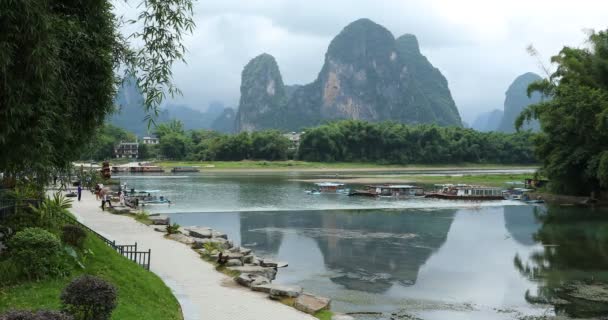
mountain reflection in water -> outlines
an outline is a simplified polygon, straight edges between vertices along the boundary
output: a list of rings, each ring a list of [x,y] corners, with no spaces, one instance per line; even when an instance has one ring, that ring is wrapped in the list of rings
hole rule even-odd
[[[541,248],[533,238],[540,225],[534,215],[532,206],[514,206],[510,207],[487,207],[460,209],[343,210],[198,213],[172,214],[172,220],[182,225],[206,225],[226,232],[235,242],[251,248],[258,255],[289,262],[289,267],[281,270],[275,282],[300,285],[310,292],[333,298],[332,308],[339,312],[358,312],[365,311],[382,312],[390,319],[390,313],[403,310],[425,320],[462,319],[512,319],[515,314],[542,314],[546,310],[529,304],[523,294],[528,290],[535,292],[537,286],[513,266],[513,258],[516,254],[526,256]]]
[[[262,215],[256,214],[241,214],[241,242],[251,244],[255,252],[263,252],[276,255],[283,236],[288,233],[296,233],[313,239],[322,253],[325,267],[339,273],[331,280],[349,289],[380,293],[389,289],[393,283],[397,281],[405,285],[415,284],[419,269],[433,252],[444,243],[456,210],[440,210],[430,213],[391,211],[346,211],[336,211],[308,211],[304,212],[292,211],[287,213]]]

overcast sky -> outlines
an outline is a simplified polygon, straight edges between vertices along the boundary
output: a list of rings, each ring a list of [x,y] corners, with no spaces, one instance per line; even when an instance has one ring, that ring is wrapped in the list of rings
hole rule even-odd
[[[369,18],[390,30],[395,37],[409,32],[418,37],[422,52],[445,76],[462,117],[470,124],[479,112],[503,107],[505,90],[516,76],[529,71],[541,73],[536,60],[527,54],[526,46],[533,43],[546,62],[565,45],[585,46],[585,29],[606,29],[608,25],[608,1],[600,0],[406,0],[198,0],[195,6],[195,19],[197,26],[193,34],[186,39],[188,65],[175,65],[174,78],[184,95],[172,103],[184,103],[194,108],[205,109],[211,101],[218,100],[231,107],[237,107],[239,98],[240,73],[247,62],[260,53],[267,52],[277,58],[285,84],[305,84],[313,81],[321,68],[326,50],[332,38],[349,23],[359,18]]]

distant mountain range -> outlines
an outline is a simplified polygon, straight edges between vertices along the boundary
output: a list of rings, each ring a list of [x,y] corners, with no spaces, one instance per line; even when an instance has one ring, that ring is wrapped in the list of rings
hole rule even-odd
[[[208,129],[228,133],[234,132],[234,109],[225,107],[221,102],[212,102],[205,111],[196,110],[186,105],[168,105],[162,109],[155,121],[157,123],[163,123],[175,119],[182,121],[186,130],[197,129]],[[145,119],[147,115],[143,106],[143,96],[133,80],[127,80],[119,89],[116,99],[118,110],[110,117],[109,122],[114,125],[141,136],[149,135],[149,131],[153,132],[155,129],[148,130],[148,123]]]
[[[483,112],[480,114],[478,116],[472,124],[471,128],[475,129],[475,130],[483,132],[496,131],[500,124],[502,120],[503,116],[503,110],[496,109],[488,112]]]
[[[481,131],[498,131],[508,133],[516,132],[514,124],[517,117],[527,106],[537,103],[541,101],[541,95],[535,92],[529,98],[527,94],[527,89],[530,84],[543,78],[534,73],[528,72],[517,77],[508,88],[505,94],[504,110],[496,110],[480,113],[472,125],[472,128]],[[539,125],[537,120],[530,123],[526,123],[523,127],[525,129],[539,130]]]
[[[296,130],[332,119],[353,119],[371,121],[395,121],[412,124],[423,123],[433,123],[446,126],[462,126],[461,119],[448,87],[447,79],[420,52],[418,42],[414,35],[406,34],[395,39],[389,30],[367,19],[360,19],[346,26],[331,42],[327,51],[324,64],[316,80],[310,84],[289,86],[284,85],[278,65],[273,56],[265,53],[254,58],[245,67],[242,73],[241,94],[236,123],[236,131],[250,131],[273,128],[288,130]]]

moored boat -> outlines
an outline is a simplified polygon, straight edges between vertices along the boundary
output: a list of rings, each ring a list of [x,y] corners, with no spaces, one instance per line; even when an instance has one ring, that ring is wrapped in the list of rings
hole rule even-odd
[[[423,188],[421,187],[410,185],[405,185],[388,184],[384,185],[367,185],[365,190],[355,190],[348,195],[355,196],[378,197],[412,198],[415,197],[424,197],[425,194]]]
[[[173,167],[171,170],[171,172],[177,173],[178,172],[200,172],[200,170],[198,167],[190,166],[181,166],[177,167]]]
[[[133,166],[135,167],[130,167],[130,172],[135,173],[144,173],[153,172],[157,173],[160,172],[164,172],[164,170],[162,167],[156,166]]]
[[[344,183],[328,182],[322,182],[318,183],[315,183],[318,189],[316,191],[323,193],[343,193],[348,194],[349,190],[344,188],[345,184]]]
[[[435,192],[426,193],[425,197],[429,198],[433,198],[455,200],[504,200],[505,198],[501,189],[493,187],[471,185],[459,184],[455,185],[451,184],[447,184],[443,185],[439,185],[440,189]]]

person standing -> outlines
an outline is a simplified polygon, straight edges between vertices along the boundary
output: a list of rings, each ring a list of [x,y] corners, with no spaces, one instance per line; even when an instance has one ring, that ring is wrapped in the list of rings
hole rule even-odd
[[[77,197],[78,201],[81,201],[82,187],[80,183],[79,183],[77,187]]]

